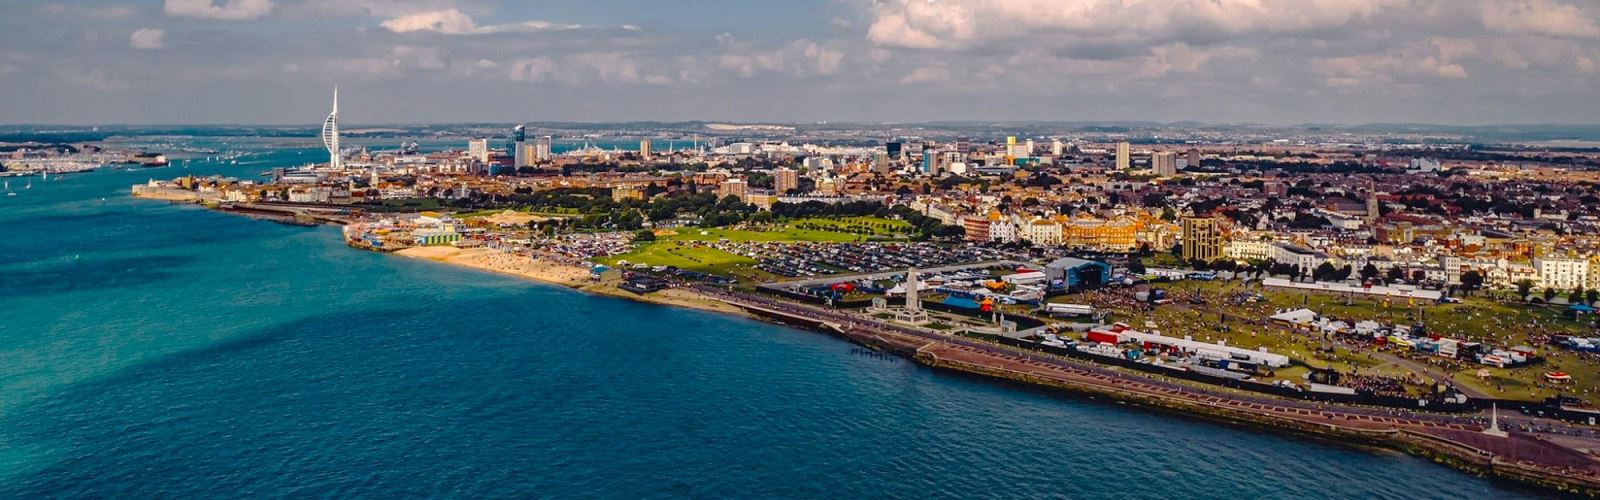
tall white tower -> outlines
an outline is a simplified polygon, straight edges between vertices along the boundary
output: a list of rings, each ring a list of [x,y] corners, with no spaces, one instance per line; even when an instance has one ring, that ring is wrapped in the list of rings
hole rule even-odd
[[[325,121],[323,127],[321,137],[323,143],[330,155],[330,167],[334,169],[342,169],[343,165],[340,153],[340,143],[338,125],[338,90],[335,86],[332,111]]]

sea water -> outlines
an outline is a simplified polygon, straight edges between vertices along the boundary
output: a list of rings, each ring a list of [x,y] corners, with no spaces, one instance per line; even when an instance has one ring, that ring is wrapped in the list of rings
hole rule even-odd
[[[1538,493],[1459,473],[1417,458],[1232,427],[921,368],[907,361],[852,355],[853,345],[823,334],[708,313],[641,304],[432,263],[348,249],[334,229],[293,227],[128,196],[128,186],[155,177],[219,173],[253,179],[261,170],[313,161],[317,149],[258,145],[257,153],[225,165],[196,161],[164,168],[68,175],[0,199],[0,497],[446,496],[814,498],[818,497],[1503,498]]]

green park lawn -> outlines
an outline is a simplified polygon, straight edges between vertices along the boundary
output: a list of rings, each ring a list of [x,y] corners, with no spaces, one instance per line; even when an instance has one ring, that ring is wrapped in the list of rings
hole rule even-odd
[[[529,210],[529,207],[520,207],[516,208],[498,208],[455,213],[456,218],[464,219],[470,217],[486,217],[496,215],[504,212],[508,210],[546,217],[552,217],[559,218],[580,215],[577,209],[556,208],[558,209],[535,212]]]
[[[864,240],[862,235],[820,230],[804,229],[789,227],[775,227],[769,230],[754,230],[686,227],[673,230],[676,234],[658,236],[658,240],[667,241],[718,241],[724,239],[734,242],[854,242]]]
[[[903,236],[911,232],[912,226],[906,221],[867,216],[856,216],[858,217],[822,218],[817,217],[797,219],[786,223],[787,227],[824,230],[835,232],[877,236]]]
[[[1355,366],[1388,374],[1401,373],[1400,367],[1377,363],[1360,354],[1337,348],[1333,356],[1313,354],[1321,343],[1314,338],[1248,324],[1244,320],[1267,317],[1277,310],[1303,307],[1349,321],[1374,320],[1384,324],[1422,324],[1429,330],[1449,337],[1488,342],[1501,347],[1536,344],[1529,339],[1529,333],[1573,334],[1593,331],[1586,324],[1562,318],[1557,306],[1498,302],[1480,297],[1469,297],[1457,304],[1420,303],[1410,307],[1406,301],[1350,297],[1327,293],[1250,288],[1251,292],[1260,292],[1265,302],[1238,306],[1210,303],[1206,307],[1227,311],[1232,333],[1218,331],[1219,319],[1215,314],[1203,315],[1177,307],[1161,307],[1148,314],[1118,312],[1116,317],[1140,328],[1146,320],[1153,321],[1168,335],[1192,335],[1198,340],[1228,340],[1231,345],[1249,348],[1264,347],[1314,366],[1333,366],[1342,370]],[[1480,381],[1476,374],[1485,367],[1467,361],[1454,364],[1454,368],[1437,367],[1433,370],[1448,370],[1457,383],[1499,396],[1536,401],[1562,392],[1600,400],[1600,364],[1557,348],[1539,347],[1539,355],[1546,357],[1546,363],[1517,369],[1487,368],[1490,377]],[[1174,291],[1245,291],[1239,283],[1183,281],[1154,285]],[[1544,372],[1563,371],[1574,377],[1575,385],[1539,387]]]
[[[626,261],[629,265],[641,263],[652,266],[672,266],[683,269],[717,274],[730,275],[738,268],[754,265],[756,261],[752,259],[713,248],[670,241],[660,241],[641,244],[632,252],[601,259],[601,263],[614,266]]]

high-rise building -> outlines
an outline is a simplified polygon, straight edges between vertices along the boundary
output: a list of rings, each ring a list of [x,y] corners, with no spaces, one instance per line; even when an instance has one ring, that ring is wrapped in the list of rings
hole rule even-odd
[[[1116,153],[1115,168],[1118,170],[1128,170],[1131,164],[1130,157],[1130,144],[1125,141],[1117,143],[1116,148]]]
[[[1214,217],[1186,217],[1182,219],[1180,240],[1182,257],[1187,261],[1193,261],[1198,260],[1208,262],[1221,258],[1225,241],[1222,221]]]
[[[1152,169],[1155,175],[1163,177],[1167,177],[1176,175],[1177,169],[1177,153],[1173,152],[1157,152],[1152,157]]]
[[[468,148],[469,156],[481,163],[489,163],[488,139],[473,139],[469,141]]]
[[[338,91],[337,86],[334,90],[332,111],[325,120],[322,130],[321,139],[330,156],[329,167],[335,169],[343,169],[340,147],[340,141],[338,125]]]
[[[888,141],[885,146],[885,150],[888,156],[892,160],[897,160],[901,159],[902,151],[902,143],[898,141]]]
[[[1188,164],[1187,167],[1195,170],[1201,166],[1201,154],[1199,149],[1195,148],[1191,148],[1187,153]]]
[[[1053,139],[1051,146],[1051,153],[1053,157],[1059,158],[1063,155],[1064,151],[1064,145],[1060,139]]]
[[[872,166],[872,171],[880,174],[884,174],[890,172],[890,164],[889,155],[885,152],[879,152],[875,154]]]
[[[539,137],[536,142],[535,155],[535,159],[540,162],[546,162],[553,159],[553,137],[548,135]]]
[[[969,137],[962,136],[957,138],[956,145],[956,151],[963,156],[965,156],[971,153],[971,146]]]
[[[1368,224],[1373,224],[1379,219],[1381,214],[1380,207],[1380,203],[1375,188],[1369,190],[1368,196],[1366,202],[1366,217]]]
[[[639,153],[642,159],[647,161],[652,159],[652,143],[650,139],[643,139],[640,143],[640,149]]]
[[[518,168],[527,166],[531,161],[525,153],[525,138],[526,140],[525,124],[519,124],[513,128],[511,135],[508,139],[507,146],[507,153],[513,157],[513,167]]]
[[[529,166],[534,163],[533,150],[532,145],[526,142],[519,141],[513,143],[513,166],[516,168],[521,168]]]
[[[719,185],[718,194],[719,199],[731,196],[736,196],[739,200],[744,201],[748,195],[748,183],[742,178],[731,178],[724,181]]]
[[[777,194],[782,195],[799,187],[798,176],[796,171],[786,167],[775,169],[773,174],[774,184],[774,190]]]

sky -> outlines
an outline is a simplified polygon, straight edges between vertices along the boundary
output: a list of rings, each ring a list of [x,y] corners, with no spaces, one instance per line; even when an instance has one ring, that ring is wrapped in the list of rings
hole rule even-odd
[[[1600,123],[1600,0],[474,0],[8,0],[0,21],[0,124],[319,124],[338,85],[342,122],[353,124],[555,121],[697,120],[751,122],[1080,121],[1200,121],[1214,123]]]

